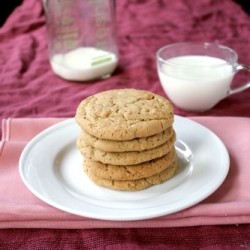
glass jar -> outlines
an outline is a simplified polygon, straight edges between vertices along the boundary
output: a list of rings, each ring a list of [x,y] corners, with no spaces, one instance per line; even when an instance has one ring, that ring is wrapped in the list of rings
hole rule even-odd
[[[114,71],[118,63],[118,53],[116,37],[115,6],[115,0],[46,0],[44,5],[46,16],[47,33],[48,39],[49,58],[51,66],[55,74],[67,80],[80,81],[86,81],[105,78],[109,77]]]

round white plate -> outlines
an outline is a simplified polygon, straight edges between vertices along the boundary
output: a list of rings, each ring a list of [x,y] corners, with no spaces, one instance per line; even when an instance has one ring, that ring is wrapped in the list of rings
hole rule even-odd
[[[117,191],[101,187],[93,183],[86,175],[82,169],[83,158],[76,146],[76,140],[80,133],[80,129],[73,118],[57,124],[45,130],[30,141],[23,151],[20,158],[19,167],[20,174],[23,181],[30,191],[42,200],[50,205],[67,212],[78,215],[92,218],[110,220],[122,220],[120,221],[146,219],[165,215],[180,211],[200,202],[214,192],[221,184],[224,180],[228,172],[229,166],[229,156],[227,150],[222,142],[215,134],[205,127],[189,119],[178,116],[175,116],[174,128],[177,135],[176,147],[178,154],[180,165],[180,170],[174,177],[162,184],[154,186],[141,191]]]

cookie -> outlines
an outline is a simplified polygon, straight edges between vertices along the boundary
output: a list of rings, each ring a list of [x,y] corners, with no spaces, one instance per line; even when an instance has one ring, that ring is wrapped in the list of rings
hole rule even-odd
[[[178,158],[170,165],[170,166],[161,172],[157,174],[150,177],[134,180],[112,180],[98,177],[91,172],[90,173],[89,168],[88,168],[84,166],[84,170],[85,172],[93,182],[100,186],[109,188],[117,190],[136,191],[145,189],[153,185],[161,184],[175,175],[179,169]]]
[[[83,130],[82,131],[80,136],[77,141],[77,146],[80,148],[83,140],[87,144],[97,149],[99,149],[106,152],[120,152],[137,151],[141,151],[153,148],[158,146],[164,143],[172,136],[173,132],[172,126],[167,129],[155,135],[153,135],[149,137],[140,138],[129,140],[119,141],[100,139],[89,134]]]
[[[93,95],[83,100],[78,107],[76,112],[75,119],[79,126],[88,133],[98,138],[112,140],[131,140],[137,138],[147,137],[159,133],[168,128],[172,125],[174,117],[173,114],[173,105],[168,100],[163,97],[147,91],[131,89],[122,89],[118,90],[110,90]]]
[[[119,165],[133,165],[152,160],[161,157],[166,154],[172,149],[176,139],[176,136],[174,132],[173,134],[169,140],[163,144],[157,147],[147,150],[141,151],[119,152],[106,152],[95,148],[89,145],[87,145],[83,140],[81,145],[77,145],[82,155],[88,159],[95,161],[99,161],[106,164]]]
[[[159,158],[150,161],[135,165],[125,165],[127,166],[106,164],[86,159],[84,159],[84,167],[91,173],[100,178],[110,179],[117,180],[132,180],[144,178],[149,177],[163,171],[165,169],[177,158],[174,147],[169,153]]]

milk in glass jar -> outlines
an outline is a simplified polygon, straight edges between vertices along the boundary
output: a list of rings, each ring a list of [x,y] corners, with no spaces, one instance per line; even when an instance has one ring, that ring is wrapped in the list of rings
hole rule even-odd
[[[118,63],[118,53],[116,37],[115,6],[115,0],[47,0],[44,4],[48,37],[49,60],[52,68],[55,74],[67,80],[78,81],[87,81],[106,78],[112,74],[116,68]]]

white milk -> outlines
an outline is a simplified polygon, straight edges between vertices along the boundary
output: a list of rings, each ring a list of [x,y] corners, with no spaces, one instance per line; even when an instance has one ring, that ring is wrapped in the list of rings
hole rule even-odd
[[[185,110],[200,111],[208,110],[225,97],[234,75],[233,69],[232,65],[228,65],[224,60],[218,58],[206,56],[182,56],[173,58],[167,61],[167,64],[163,64],[160,70],[158,64],[158,73],[162,85],[169,98],[179,107]],[[219,68],[218,65],[222,65]]]
[[[78,48],[69,52],[65,54],[57,54],[52,57],[50,61],[51,66],[54,72],[58,75],[65,79],[69,80],[80,81],[86,81],[96,79],[107,76],[113,72],[117,66],[118,60],[116,55],[110,52],[90,47]]]

